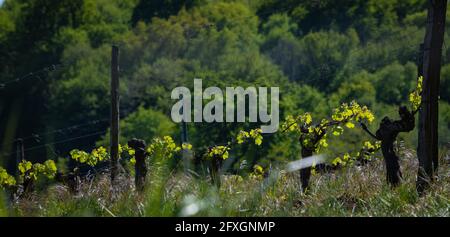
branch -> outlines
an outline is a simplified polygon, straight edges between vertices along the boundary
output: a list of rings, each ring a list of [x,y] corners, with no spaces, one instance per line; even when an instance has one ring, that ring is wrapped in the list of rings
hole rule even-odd
[[[415,116],[416,113],[421,109],[422,105],[422,103],[420,103],[420,104],[416,110],[412,111],[412,115]]]
[[[377,140],[382,140],[380,139],[370,131],[364,123],[360,122],[359,122],[361,127],[362,127],[363,130],[367,132],[370,136]]]
[[[281,131],[281,133],[284,133],[286,131],[295,124],[298,122],[296,121],[292,123],[291,124]]]

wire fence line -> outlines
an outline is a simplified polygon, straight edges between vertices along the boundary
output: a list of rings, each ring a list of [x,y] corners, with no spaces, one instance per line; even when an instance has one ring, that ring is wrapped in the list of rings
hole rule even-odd
[[[103,123],[111,121],[109,117],[107,118],[99,119],[84,123],[77,124],[66,127],[61,128],[52,130],[44,133],[34,134],[24,137],[20,137],[15,139],[11,142],[3,143],[1,147],[3,149],[7,145],[11,145],[16,142],[20,140],[24,141],[28,140],[33,139],[38,143],[42,142],[41,138],[47,135],[58,133],[66,135],[73,131],[79,131],[78,129],[87,127],[93,125],[97,126]],[[44,143],[39,145],[33,146],[23,150],[24,152],[27,151],[34,150],[42,148],[51,148],[56,155],[56,153],[50,145],[61,144],[70,141],[78,140],[103,134],[106,134],[108,130],[99,130],[98,131],[81,135],[52,141],[53,142]],[[13,155],[17,153],[17,151],[13,152],[0,152],[0,155],[7,156]],[[120,119],[122,119],[126,116],[121,116]]]
[[[15,78],[15,79],[4,82],[0,82],[0,91],[4,90],[5,88],[11,84],[20,82],[31,78],[35,78],[41,80],[42,80],[41,76],[51,72],[55,71],[64,67],[63,64],[53,64],[49,66],[48,66],[36,71],[32,72],[31,72],[20,77]]]
[[[71,141],[73,141],[81,139],[90,137],[95,136],[106,133],[106,130],[102,130],[98,131],[86,134],[80,136],[72,137],[67,139],[59,140],[43,144],[35,146],[33,146],[23,150],[24,152],[38,149],[48,147],[46,146],[52,145],[59,144]],[[0,153],[3,155],[8,156],[13,155],[17,153],[17,151],[13,152],[7,153]]]
[[[106,122],[110,120],[109,118],[104,118],[106,119],[101,119],[95,120],[85,123],[83,123],[72,125],[65,127],[52,130],[42,133],[33,133],[29,135],[24,137],[20,137],[15,139],[10,142],[6,143],[3,143],[1,147],[2,149],[5,145],[9,145],[14,143],[20,140],[24,141],[32,139],[38,142],[45,136],[53,134],[63,134],[65,135],[77,129],[87,127],[93,125],[97,125]]]

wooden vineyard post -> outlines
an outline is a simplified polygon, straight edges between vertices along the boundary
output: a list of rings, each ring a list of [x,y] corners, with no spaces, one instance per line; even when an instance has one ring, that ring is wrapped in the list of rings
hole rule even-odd
[[[16,142],[16,175],[19,175],[20,173],[19,169],[18,168],[19,163],[23,161],[24,159],[24,147],[23,140],[21,139],[17,139]]]
[[[112,46],[111,72],[111,119],[110,123],[111,129],[110,135],[111,157],[111,184],[114,186],[115,181],[118,175],[119,157],[119,153],[118,149],[119,143],[119,59],[118,61],[119,53],[119,48],[116,46]]]
[[[419,167],[416,187],[418,192],[421,193],[429,186],[429,182],[433,180],[433,176],[438,167],[438,109],[439,87],[441,63],[441,55],[445,25],[446,12],[447,4],[447,0],[430,0],[429,3],[426,32],[423,47],[423,78],[422,106],[419,112],[418,150]]]
[[[16,175],[20,177],[19,163],[20,163],[25,160],[23,139],[17,139],[16,142]],[[24,179],[22,185],[23,189],[20,191],[18,191],[19,196],[25,196],[32,192],[34,189],[34,184],[33,180],[29,177],[28,176],[28,170],[25,174]]]

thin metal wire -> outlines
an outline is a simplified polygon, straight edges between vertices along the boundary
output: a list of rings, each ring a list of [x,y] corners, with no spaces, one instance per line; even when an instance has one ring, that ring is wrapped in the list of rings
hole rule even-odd
[[[12,144],[18,141],[19,140],[25,141],[26,140],[33,139],[37,142],[40,142],[40,140],[37,140],[47,135],[54,134],[54,133],[67,134],[67,133],[68,132],[64,133],[66,131],[70,132],[76,129],[89,126],[90,125],[99,124],[103,122],[109,121],[109,118],[104,118],[106,119],[102,119],[96,120],[86,123],[77,124],[57,129],[51,130],[47,132],[43,133],[33,133],[30,135],[24,137],[20,137],[15,139],[12,141],[7,143],[3,143],[1,147],[3,147],[6,145]]]
[[[55,71],[59,68],[63,67],[63,65],[61,64],[52,64],[52,65],[45,67],[41,69],[27,74],[12,80],[4,82],[0,82],[0,90],[2,90],[6,88],[7,86],[11,84],[20,82],[29,78],[37,78],[37,79],[42,81],[42,78],[39,76],[46,73],[51,73],[49,72]]]
[[[49,145],[53,145],[63,143],[80,139],[94,136],[105,133],[107,131],[103,130],[100,130],[102,131],[99,131],[83,135],[66,139],[54,141],[54,142],[47,143],[40,145],[34,146],[23,150],[24,152],[26,151],[35,150],[41,148],[46,147]],[[2,153],[2,154],[7,156],[12,155],[17,153],[17,150],[16,152],[4,153]]]

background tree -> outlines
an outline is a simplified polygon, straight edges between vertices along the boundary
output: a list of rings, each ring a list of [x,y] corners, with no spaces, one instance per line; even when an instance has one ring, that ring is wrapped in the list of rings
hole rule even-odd
[[[31,161],[39,161],[57,156],[67,156],[69,151],[75,147],[89,151],[107,134],[109,111],[109,52],[112,42],[121,47],[121,116],[130,129],[122,140],[147,132],[146,140],[159,133],[146,128],[141,131],[133,128],[143,126],[144,120],[170,127],[167,122],[171,107],[170,90],[180,85],[192,88],[192,78],[202,78],[205,86],[279,86],[281,93],[280,104],[281,116],[310,112],[315,117],[326,117],[331,108],[354,99],[369,106],[377,116],[396,116],[398,102],[407,99],[407,93],[415,83],[418,46],[423,40],[426,22],[426,1],[409,0],[397,1],[283,1],[279,0],[225,1],[189,1],[87,0],[65,1],[42,0],[38,1],[6,0],[0,8],[0,125],[0,158],[11,170],[14,165],[14,139],[40,135],[24,140],[25,149],[39,145],[43,148],[24,151]],[[231,172],[250,172],[254,164],[282,163],[298,158],[298,147],[290,143],[289,137],[275,136],[265,139],[265,145],[257,149],[244,145],[230,152]],[[205,147],[224,142],[241,130],[255,128],[260,124],[189,124],[189,138],[195,147]],[[450,133],[448,111],[450,100],[445,92],[449,79],[446,69],[449,64],[450,49],[443,47],[439,145],[448,143]],[[345,151],[359,143],[364,135],[350,131],[334,141],[337,153]],[[60,65],[53,70],[15,82],[14,80],[52,65]],[[409,145],[415,145],[418,137],[412,133],[402,133],[399,138]],[[97,134],[68,142],[60,141],[93,133]],[[86,125],[57,132],[52,131],[81,124]],[[239,169],[244,159],[248,164],[244,170]],[[176,124],[170,132],[178,133]]]

